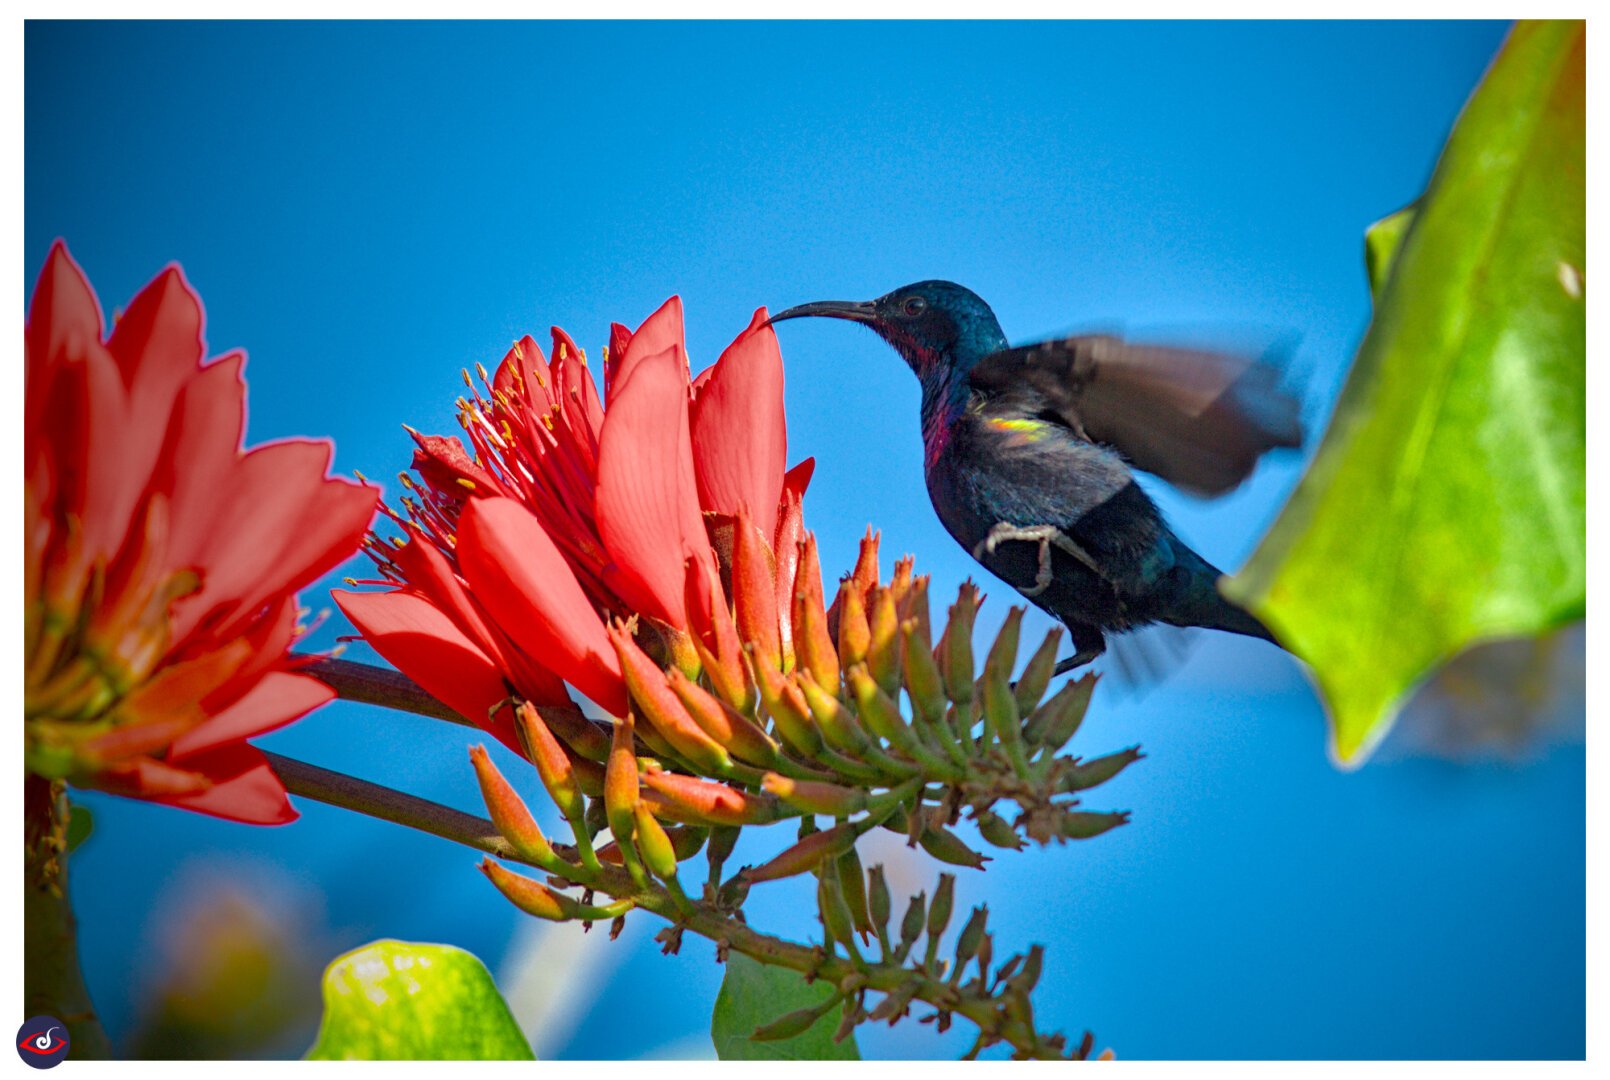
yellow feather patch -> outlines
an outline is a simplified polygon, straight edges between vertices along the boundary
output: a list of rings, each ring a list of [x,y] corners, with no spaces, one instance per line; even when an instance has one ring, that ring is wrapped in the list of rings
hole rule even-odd
[[[1020,437],[1021,441],[1030,442],[1037,441],[1046,435],[1048,426],[1044,421],[1029,419],[1013,419],[991,418],[987,423],[996,430],[1011,433]]]

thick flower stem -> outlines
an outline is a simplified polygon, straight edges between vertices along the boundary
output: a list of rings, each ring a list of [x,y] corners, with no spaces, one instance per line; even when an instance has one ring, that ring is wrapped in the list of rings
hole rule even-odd
[[[912,999],[965,1016],[983,1031],[998,1036],[1026,1056],[1058,1060],[1064,1056],[1049,1045],[1026,1022],[1001,1017],[990,1000],[966,997],[941,980],[895,964],[880,963],[862,964],[826,953],[822,948],[788,942],[756,931],[743,922],[702,907],[690,914],[679,912],[668,896],[634,895],[638,906],[766,965],[787,968],[837,986],[849,976],[857,976],[868,989],[886,993],[915,982],[918,988]]]
[[[679,902],[666,888],[638,886],[623,873],[606,867],[587,884],[618,899],[656,914],[677,927],[691,931],[767,965],[784,967],[837,985],[853,974],[869,989],[885,993],[915,983],[913,999],[963,1016],[1030,1057],[1057,1058],[1063,1056],[1022,1020],[1004,1017],[989,999],[966,995],[945,981],[895,963],[856,961],[826,954],[821,948],[792,943],[755,931],[742,921],[702,903]],[[508,861],[536,865],[519,856],[488,820],[385,787],[269,752],[267,756],[290,793],[433,834]],[[574,852],[554,846],[566,858],[574,858]]]
[[[67,1024],[71,1043],[69,1054],[75,1060],[111,1058],[111,1048],[95,1010],[82,974],[76,939],[76,925],[67,893],[66,852],[67,803],[62,785],[29,774],[25,779],[24,974],[25,1016],[51,1015]]]
[[[491,821],[425,799],[268,751],[263,751],[289,793],[401,825],[471,847],[506,861],[537,865],[522,857],[500,834]],[[554,844],[555,851],[563,858],[574,859],[574,850]]]
[[[462,716],[429,694],[406,676],[392,669],[329,657],[292,654],[295,659],[307,661],[301,670],[327,684],[343,699],[399,710],[467,726],[475,726],[470,720]]]

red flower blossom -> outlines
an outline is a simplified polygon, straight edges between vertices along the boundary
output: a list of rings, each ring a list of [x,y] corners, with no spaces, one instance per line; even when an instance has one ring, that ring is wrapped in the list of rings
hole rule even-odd
[[[41,775],[250,823],[282,823],[296,818],[279,779],[247,739],[284,725],[334,696],[321,682],[296,672],[286,653],[298,632],[295,593],[357,550],[375,507],[375,489],[325,477],[332,450],[327,442],[292,439],[242,453],[245,411],[244,356],[234,352],[204,364],[202,306],[176,266],[164,271],[134,298],[108,338],[96,295],[61,243],[56,244],[37,283],[26,326],[25,463],[25,752],[28,769]]]
[[[614,715],[626,713],[627,687],[608,624],[636,616],[636,639],[659,662],[694,669],[714,663],[742,682],[726,603],[713,604],[709,585],[731,575],[731,548],[740,522],[749,522],[778,557],[774,605],[783,613],[778,638],[790,641],[787,600],[801,534],[800,501],[812,467],[809,460],[787,473],[781,356],[764,308],[710,369],[690,380],[679,299],[673,297],[633,333],[615,324],[603,368],[608,407],[601,401],[583,353],[561,329],[552,329],[552,362],[529,336],[515,343],[491,377],[482,369],[459,408],[470,449],[457,438],[415,434],[414,477],[403,474],[405,513],[391,513],[407,536],[370,545],[390,593],[336,592],[336,601],[377,651],[433,694],[517,749],[511,696],[545,705],[569,702],[565,682]]]

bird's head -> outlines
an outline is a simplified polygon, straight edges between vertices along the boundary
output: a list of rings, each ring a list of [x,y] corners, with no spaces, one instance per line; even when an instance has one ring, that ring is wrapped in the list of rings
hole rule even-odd
[[[939,370],[970,366],[972,362],[1007,345],[998,322],[987,303],[969,289],[949,281],[929,280],[901,287],[871,301],[818,301],[790,308],[772,317],[771,322],[810,316],[843,319],[869,326],[903,356],[919,378],[926,380]]]

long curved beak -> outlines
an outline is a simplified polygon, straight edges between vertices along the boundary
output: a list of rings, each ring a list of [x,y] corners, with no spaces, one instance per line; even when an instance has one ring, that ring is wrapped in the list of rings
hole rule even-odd
[[[767,322],[767,326],[783,320],[804,317],[825,317],[842,319],[865,324],[869,324],[875,321],[875,305],[869,301],[856,302],[848,301],[818,301],[795,306],[772,316]]]

